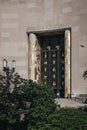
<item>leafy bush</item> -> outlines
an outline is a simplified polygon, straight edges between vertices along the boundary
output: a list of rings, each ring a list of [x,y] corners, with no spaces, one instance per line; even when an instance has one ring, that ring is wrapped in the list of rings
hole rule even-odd
[[[47,122],[37,122],[36,124],[36,120],[35,122],[34,120],[35,124],[32,124],[31,128],[30,126],[28,130],[87,130],[87,112],[84,112],[84,111],[72,108],[62,108],[60,109],[55,111],[49,115],[48,116],[47,120],[45,121]]]
[[[18,74],[17,74],[9,76],[9,86],[7,86],[7,84],[6,77],[0,75],[0,130],[25,130],[27,129],[27,125],[32,126],[32,124],[39,124],[39,122],[45,122],[47,119],[48,115],[52,113],[56,108],[56,106],[54,102],[54,95],[53,91],[50,87],[40,84],[38,84],[30,80],[26,80],[21,78]]]
[[[60,109],[55,112],[48,117],[49,123],[50,125],[51,123],[51,127],[52,126],[50,130],[57,130],[55,129],[62,130],[87,130],[87,112],[82,111],[77,109],[71,108],[64,108]]]
[[[25,92],[24,94],[24,89],[27,83],[28,82],[24,79],[20,78],[21,77],[17,74],[13,75],[15,76],[10,75],[8,81],[9,79],[9,86],[7,86],[7,77],[5,77],[1,75],[0,76],[0,129],[7,130],[7,129],[10,130],[14,128],[15,126],[17,127],[19,126],[26,121],[26,117],[22,121],[22,115],[28,113],[29,110],[28,109],[25,103],[27,102],[25,101],[30,102],[29,97],[28,99],[28,95],[27,97]]]
[[[61,108],[57,110],[56,108],[56,104],[54,102],[54,97],[55,99],[54,93],[51,87],[47,86],[43,84],[38,84],[32,81],[33,80],[28,80],[22,79],[18,74],[12,75],[14,76],[9,77],[9,88],[7,87],[6,78],[7,77],[1,76],[0,77],[0,130],[87,130],[87,111],[79,110],[72,108]]]
[[[28,115],[29,119],[29,122],[28,129],[30,129],[30,130],[34,128],[34,129],[38,129],[38,126],[39,128],[42,124],[44,127],[44,124],[46,124],[48,117],[48,116],[56,110],[56,104],[54,102],[54,94],[53,90],[49,87],[45,85],[41,84],[37,84],[34,86],[30,86],[31,92],[30,92],[32,97],[30,97],[31,103],[29,117]]]

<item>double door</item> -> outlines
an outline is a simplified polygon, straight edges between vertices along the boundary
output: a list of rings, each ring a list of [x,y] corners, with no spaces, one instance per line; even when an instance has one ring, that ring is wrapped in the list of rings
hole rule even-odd
[[[65,96],[64,95],[64,61],[62,57],[63,54],[60,46],[57,46],[56,49],[52,49],[49,47],[46,48],[48,49],[42,49],[41,56],[41,75],[42,83],[43,81],[45,85],[46,84],[50,86],[54,89],[55,93],[59,92],[61,97]]]

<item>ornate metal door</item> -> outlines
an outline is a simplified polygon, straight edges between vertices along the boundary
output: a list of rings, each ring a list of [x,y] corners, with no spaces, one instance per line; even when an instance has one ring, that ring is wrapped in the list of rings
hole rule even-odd
[[[58,45],[56,45],[55,49],[51,49],[51,46],[47,46],[47,49],[42,49],[41,56],[41,78],[43,83],[44,81],[44,84],[49,84],[47,85],[52,86],[55,92],[55,93],[59,92],[61,97],[64,97],[64,60],[63,55],[64,53],[62,51],[60,46]]]

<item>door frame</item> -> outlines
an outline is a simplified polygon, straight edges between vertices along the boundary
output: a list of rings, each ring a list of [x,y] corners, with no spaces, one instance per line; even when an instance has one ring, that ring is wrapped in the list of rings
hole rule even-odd
[[[28,35],[28,52],[29,52],[29,36],[32,33],[35,34],[37,37],[38,38],[38,41],[41,36],[43,36],[43,35],[54,35],[54,34],[57,34],[57,35],[61,33],[64,33],[67,32],[67,29],[70,32],[70,48],[69,48],[69,51],[70,51],[70,59],[69,59],[70,65],[69,65],[69,72],[70,74],[69,74],[70,76],[69,76],[69,85],[67,86],[67,84],[65,84],[65,87],[69,87],[69,92],[66,93],[65,91],[65,98],[70,97],[71,98],[71,95],[72,95],[72,86],[71,86],[71,80],[72,78],[71,78],[71,69],[72,69],[72,66],[71,66],[71,27],[68,28],[63,28],[63,29],[55,29],[55,30],[41,30],[40,32],[39,30],[31,31],[30,32],[27,32],[27,35]],[[29,58],[28,58],[28,66],[29,66]],[[28,67],[28,72],[29,72],[29,67]],[[66,38],[65,38],[65,41],[66,41]],[[66,55],[66,52],[65,52],[65,55]],[[65,66],[67,63],[65,63]],[[66,77],[68,77],[65,75]],[[68,78],[67,79],[68,80]],[[68,49],[67,49],[68,50]],[[66,50],[65,50],[66,51]],[[28,77],[29,78],[29,77]]]

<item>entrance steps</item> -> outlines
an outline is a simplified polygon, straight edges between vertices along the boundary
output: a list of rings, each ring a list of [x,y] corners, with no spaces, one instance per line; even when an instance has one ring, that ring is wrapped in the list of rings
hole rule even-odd
[[[87,106],[87,104],[84,104],[76,101],[72,99],[60,98],[56,98],[55,101],[56,102],[58,106],[63,107],[70,107],[79,108]]]
[[[80,95],[74,98],[73,99],[78,102],[86,104],[87,102],[87,94],[80,94]]]

